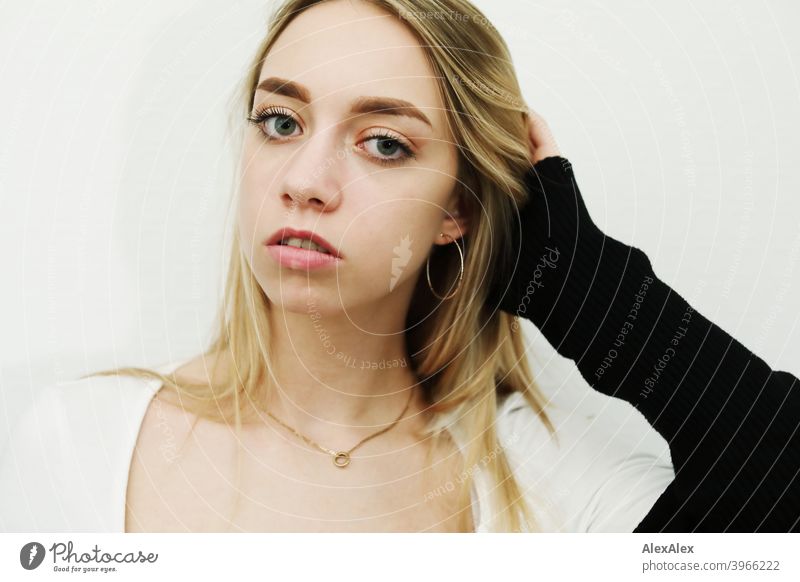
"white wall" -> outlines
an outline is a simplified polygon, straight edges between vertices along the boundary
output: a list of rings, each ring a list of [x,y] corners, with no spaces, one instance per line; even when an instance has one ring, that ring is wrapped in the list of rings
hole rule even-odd
[[[0,261],[2,265],[0,359],[0,428],[4,426],[41,385],[123,363],[152,365],[198,352],[207,342],[210,321],[220,296],[231,170],[230,145],[224,142],[230,92],[259,41],[270,6],[265,2],[216,0],[151,3],[88,1],[35,3],[18,0],[0,6]],[[797,69],[800,39],[793,34],[800,10],[795,2],[569,2],[551,0],[536,2],[477,1],[510,43],[528,102],[547,118],[575,171],[593,218],[608,234],[645,250],[659,275],[704,314],[777,368],[800,375],[800,267],[800,177],[797,171],[800,140],[800,87]]]

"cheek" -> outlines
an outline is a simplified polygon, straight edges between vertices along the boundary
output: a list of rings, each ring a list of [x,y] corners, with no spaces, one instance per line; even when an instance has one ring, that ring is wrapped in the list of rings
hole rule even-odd
[[[432,233],[437,227],[438,207],[426,201],[415,199],[390,199],[362,205],[351,214],[352,218],[342,228],[342,247],[350,251],[350,259],[344,281],[348,275],[354,278],[351,282],[354,288],[369,289],[372,295],[384,294],[392,290],[398,283],[411,277],[425,262],[431,247]]]
[[[400,170],[374,173],[366,176],[348,176],[351,186],[345,195],[344,209],[348,218],[341,229],[343,246],[359,249],[361,253],[368,256],[379,256],[384,263],[391,264],[394,255],[406,248],[412,252],[410,263],[423,264],[431,248],[442,222],[448,197],[454,185],[454,178],[441,172]]]
[[[259,221],[268,210],[267,203],[267,195],[272,183],[273,169],[269,160],[264,159],[263,148],[250,137],[245,144],[239,167],[239,189],[237,197],[237,217],[239,224],[242,246],[247,249],[254,242],[261,242],[253,238],[258,232]]]
[[[251,204],[265,192],[269,184],[268,178],[271,174],[271,169],[270,164],[260,152],[264,152],[258,148],[258,144],[253,143],[254,139],[250,138],[246,141],[239,168],[240,184],[240,199],[246,203]]]
[[[257,244],[257,230],[259,205],[255,196],[248,195],[244,181],[242,181],[239,195],[237,203],[237,217],[240,239],[240,245],[243,250],[247,250]]]

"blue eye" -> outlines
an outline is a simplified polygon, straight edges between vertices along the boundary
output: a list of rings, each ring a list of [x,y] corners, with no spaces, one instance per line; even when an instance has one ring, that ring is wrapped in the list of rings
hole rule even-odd
[[[377,133],[367,137],[362,143],[375,142],[379,156],[374,156],[378,162],[385,165],[404,162],[416,157],[412,149],[402,140],[398,137],[387,133]],[[391,156],[399,152],[401,157],[378,157],[384,155]]]
[[[255,125],[268,141],[281,141],[292,136],[293,131],[300,126],[289,111],[283,108],[271,106],[255,112],[246,120]],[[376,132],[368,136],[361,143],[375,142],[377,147],[376,154],[367,152],[368,156],[383,165],[400,164],[416,158],[413,150],[407,142],[398,136],[377,129]],[[395,156],[399,151],[400,157]]]
[[[275,125],[275,130],[282,134],[281,135],[285,136],[288,134],[284,134],[280,132],[289,131],[288,135],[292,135],[291,134],[291,128],[298,125],[292,118],[283,116],[274,116],[270,119],[274,119],[276,122],[280,122]]]
[[[268,139],[276,139],[275,135],[269,131],[265,131],[263,127],[266,122],[275,120],[274,131],[279,133],[277,137],[290,137],[292,128],[298,127],[297,123],[288,111],[275,107],[269,107],[260,111],[247,118],[248,121],[256,125]]]

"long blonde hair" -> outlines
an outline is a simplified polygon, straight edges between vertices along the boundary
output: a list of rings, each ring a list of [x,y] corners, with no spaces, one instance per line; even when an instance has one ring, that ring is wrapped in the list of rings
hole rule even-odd
[[[527,111],[505,42],[485,16],[467,0],[366,0],[399,18],[417,37],[435,74],[458,153],[459,162],[457,179],[467,215],[471,218],[470,230],[462,239],[465,266],[460,290],[452,299],[441,302],[431,294],[425,277],[420,277],[412,298],[406,325],[408,353],[433,419],[422,436],[433,438],[431,451],[449,437],[440,420],[453,417],[465,441],[459,507],[467,506],[476,466],[486,473],[496,508],[492,531],[539,531],[538,521],[526,499],[513,473],[495,428],[500,398],[519,391],[552,436],[556,432],[545,410],[547,401],[535,385],[516,317],[484,305],[498,265],[511,254],[508,233],[514,211],[527,197],[522,177],[530,163],[526,129]],[[227,423],[232,416],[238,434],[244,418],[249,421],[247,402],[265,402],[274,387],[270,373],[268,312],[273,306],[260,288],[239,243],[238,225],[232,235],[231,255],[223,300],[216,317],[215,336],[204,355],[214,359],[213,372],[207,382],[200,383],[144,368],[124,367],[95,373],[100,376],[120,374],[162,381],[162,385],[176,390],[183,408],[200,418]],[[237,91],[238,107],[232,119],[237,124],[250,114],[263,60],[282,31],[301,11],[321,2],[317,0],[286,0],[275,11],[242,85]],[[452,248],[435,248],[430,257],[435,289],[448,289],[460,271],[459,258]],[[466,512],[460,512],[461,531],[467,529]],[[234,364],[218,370],[223,355]]]

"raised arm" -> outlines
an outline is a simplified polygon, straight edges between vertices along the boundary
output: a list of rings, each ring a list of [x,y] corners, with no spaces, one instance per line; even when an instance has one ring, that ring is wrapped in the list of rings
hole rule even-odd
[[[645,252],[604,235],[592,221],[580,194],[570,162],[557,154],[536,162],[525,175],[530,198],[516,219],[511,269],[498,279],[489,304],[532,321],[560,354],[575,361],[581,374],[596,391],[629,401],[668,442],[676,477],[634,531],[639,532],[796,532],[800,526],[800,381],[789,373],[777,371],[689,305],[687,301],[657,277]]]

